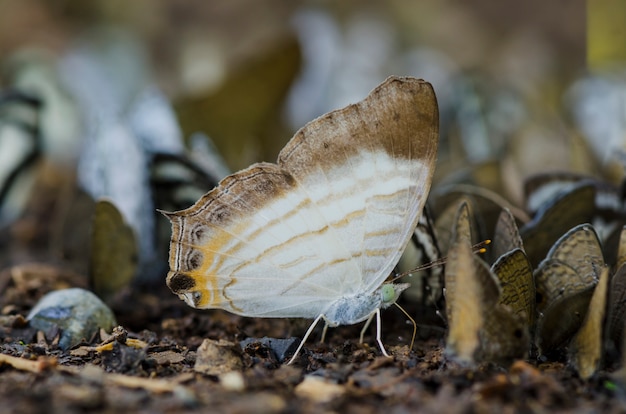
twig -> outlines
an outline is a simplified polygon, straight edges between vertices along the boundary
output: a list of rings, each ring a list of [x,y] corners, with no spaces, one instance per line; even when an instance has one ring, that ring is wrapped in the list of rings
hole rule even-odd
[[[30,360],[22,358],[12,356],[4,354],[0,354],[0,365],[7,364],[16,369],[36,373],[40,373],[48,369],[53,368],[58,364],[56,358],[46,357],[40,357],[36,360]]]

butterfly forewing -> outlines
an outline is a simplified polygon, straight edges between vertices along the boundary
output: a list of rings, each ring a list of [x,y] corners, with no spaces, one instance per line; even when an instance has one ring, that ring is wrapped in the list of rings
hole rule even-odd
[[[492,249],[494,257],[498,258],[507,253],[516,249],[524,250],[522,240],[514,216],[508,208],[503,208],[497,220],[494,232],[494,240]]]
[[[593,282],[597,281],[602,267],[604,264],[604,260],[599,239],[592,225],[588,224],[582,224],[573,228],[560,238],[553,246],[548,253],[548,257],[559,260],[569,265],[574,268],[581,278],[587,278]]]
[[[368,99],[361,103],[322,117],[300,130],[281,152],[279,162],[312,198],[329,225],[331,234],[341,241],[348,253],[357,261],[363,274],[351,274],[351,286],[357,291],[361,290],[360,284],[366,285],[368,291],[377,288],[397,262],[416,225],[425,201],[423,194],[428,191],[434,167],[437,140],[432,125],[438,122],[434,95],[428,84],[396,80],[374,90]]]
[[[500,302],[510,308],[513,313],[520,316],[525,320],[528,331],[533,327],[535,314],[535,284],[531,267],[527,257],[521,249],[517,248],[499,257],[492,267],[492,270],[499,279],[502,291]]]
[[[606,305],[608,293],[609,279],[609,272],[608,267],[604,267],[601,271],[598,283],[595,288],[589,304],[589,308],[581,327],[573,338],[571,343],[570,350],[571,359],[582,378],[586,379],[593,375],[597,370],[601,361],[603,351],[603,327],[606,311]]]
[[[533,267],[537,266],[549,250],[562,235],[574,226],[581,223],[590,222],[595,210],[595,188],[588,183],[582,182],[566,193],[560,193],[538,211],[533,220],[527,223],[519,230],[524,242],[525,251]]]
[[[131,282],[137,270],[138,248],[133,230],[125,221],[123,216],[112,200],[101,199],[96,202],[92,225],[91,252],[90,272],[94,291],[102,298],[108,298]]]

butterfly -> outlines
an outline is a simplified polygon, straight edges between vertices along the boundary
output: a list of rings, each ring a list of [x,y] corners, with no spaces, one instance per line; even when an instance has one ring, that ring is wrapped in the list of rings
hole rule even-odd
[[[429,191],[435,166],[438,141],[438,107],[432,86],[427,82],[411,78],[390,77],[360,102],[322,116],[302,127],[280,152],[277,163],[258,163],[227,177],[188,209],[166,214],[172,225],[167,282],[170,289],[192,307],[204,309],[217,308],[248,317],[303,318],[315,319],[289,363],[293,362],[317,323],[323,319],[327,326],[349,325],[377,318],[377,341],[383,353],[388,356],[380,338],[380,309],[393,305],[407,284],[385,283],[413,234]]]
[[[468,203],[464,199],[458,207],[452,230],[452,235],[445,274],[446,298],[446,311],[449,327],[446,342],[446,355],[452,359],[464,364],[472,364],[482,361],[508,363],[513,359],[526,357],[530,346],[530,341],[528,317],[532,309],[529,297],[532,290],[525,281],[532,281],[532,275],[526,258],[521,249],[516,249],[505,255],[491,268],[472,252],[472,235],[471,224],[473,217]]]
[[[589,303],[589,307],[580,328],[571,340],[569,348],[570,360],[578,372],[581,378],[587,379],[596,373],[599,367],[604,354],[605,338],[603,325],[605,320],[609,289],[609,269],[607,265],[600,269],[600,274],[598,282],[595,287]]]
[[[536,340],[539,351],[543,354],[559,348],[566,344],[579,329],[586,314],[593,294],[603,268],[605,264],[603,254],[598,236],[593,226],[589,224],[582,224],[572,228],[558,239],[534,273],[536,287],[537,323]]]
[[[94,291],[101,298],[108,300],[119,290],[130,284],[137,270],[138,258],[138,248],[132,227],[125,222],[123,214],[119,210],[114,202],[109,199],[103,198],[96,201],[92,223],[90,272]]]
[[[595,209],[594,200],[596,196],[596,189],[590,182],[582,181],[566,191],[559,191],[540,206],[532,220],[528,222],[519,230],[524,243],[526,253],[533,266],[537,267],[550,249],[562,235],[574,226],[583,223],[591,222]]]

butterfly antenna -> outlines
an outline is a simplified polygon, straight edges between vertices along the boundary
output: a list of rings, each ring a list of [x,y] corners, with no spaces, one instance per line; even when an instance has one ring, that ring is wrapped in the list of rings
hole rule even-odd
[[[417,327],[416,321],[409,315],[407,311],[403,308],[396,302],[394,302],[394,306],[395,304],[406,316],[411,322],[413,325],[413,332],[409,350],[412,350],[413,348],[414,343],[416,335]]]
[[[448,260],[447,256],[446,256],[422,265],[410,270],[396,275],[392,278],[391,282],[394,282],[399,279],[405,276],[438,266],[444,265]],[[490,239],[487,239],[474,245],[472,248],[473,253],[478,254],[483,254],[487,251],[486,246],[492,243]]]

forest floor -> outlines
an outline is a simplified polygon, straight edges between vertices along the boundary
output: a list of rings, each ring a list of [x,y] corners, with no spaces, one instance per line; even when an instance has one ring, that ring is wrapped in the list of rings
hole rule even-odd
[[[418,335],[413,348],[409,350],[412,327],[398,310],[391,308],[383,313],[383,340],[391,358],[383,357],[375,344],[375,326],[370,328],[363,344],[358,343],[360,325],[331,329],[325,344],[317,343],[321,329],[316,330],[295,363],[287,366],[268,345],[253,340],[244,346],[239,342],[247,338],[277,338],[302,337],[309,321],[299,320],[243,318],[220,311],[197,311],[189,308],[164,287],[153,291],[130,289],[116,297],[111,305],[121,326],[112,337],[102,333],[66,351],[58,349],[55,338],[47,338],[29,326],[24,317],[37,299],[50,287],[47,283],[26,287],[13,284],[8,270],[0,274],[0,297],[4,312],[0,319],[0,398],[3,412],[180,412],[186,411],[239,412],[340,412],[345,413],[396,412],[625,412],[626,394],[615,375],[601,371],[590,380],[583,381],[563,362],[516,361],[507,368],[490,364],[473,367],[464,367],[446,359],[444,353],[444,328],[434,313],[419,315],[410,303],[402,303],[419,321]]]

